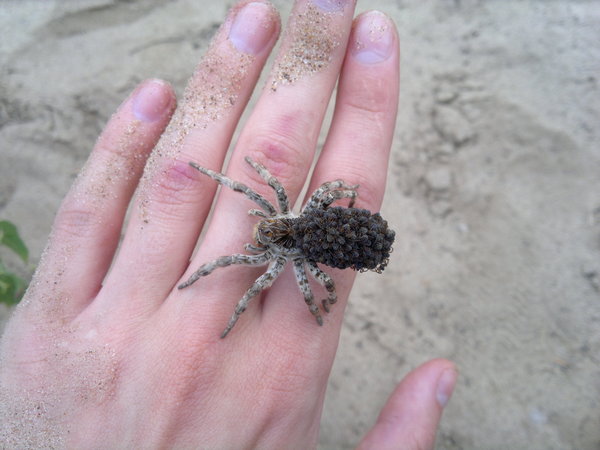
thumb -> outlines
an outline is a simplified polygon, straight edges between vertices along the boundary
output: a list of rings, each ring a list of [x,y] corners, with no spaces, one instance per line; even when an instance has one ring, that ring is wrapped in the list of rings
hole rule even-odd
[[[359,446],[359,450],[376,449],[433,449],[435,441],[436,432],[443,409],[452,394],[458,374],[453,363],[444,359],[435,359],[422,365],[408,374],[400,383],[390,397],[381,412],[374,426],[365,437]]]

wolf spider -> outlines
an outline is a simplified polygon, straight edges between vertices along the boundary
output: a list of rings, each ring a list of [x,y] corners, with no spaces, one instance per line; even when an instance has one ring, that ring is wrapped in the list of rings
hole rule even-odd
[[[310,311],[319,325],[323,325],[323,320],[308,281],[306,271],[327,290],[329,296],[321,301],[324,312],[329,312],[330,308],[337,300],[335,285],[331,277],[318,267],[317,262],[341,269],[349,267],[359,271],[372,270],[381,273],[387,264],[395,233],[387,227],[387,222],[377,213],[372,215],[368,210],[353,208],[359,185],[350,185],[341,180],[323,183],[312,195],[298,216],[290,210],[289,200],[283,186],[264,166],[246,156],[245,161],[256,170],[266,183],[274,189],[280,212],[265,198],[244,184],[233,180],[222,174],[190,162],[191,166],[221,184],[244,194],[262,209],[249,209],[249,214],[259,217],[260,221],[255,225],[253,236],[255,243],[245,245],[245,249],[253,254],[238,254],[223,256],[203,265],[177,288],[182,289],[188,287],[201,277],[209,275],[217,268],[236,264],[256,266],[269,264],[267,271],[256,280],[239,301],[221,337],[227,336],[252,298],[271,285],[282,272],[287,262],[292,261],[299,288]],[[345,198],[350,199],[348,208],[330,207],[333,202]]]

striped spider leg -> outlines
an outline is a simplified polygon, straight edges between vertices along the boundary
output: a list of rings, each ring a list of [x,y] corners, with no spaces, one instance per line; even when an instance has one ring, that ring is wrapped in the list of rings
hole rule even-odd
[[[240,300],[236,306],[234,312],[229,321],[225,329],[222,333],[220,337],[224,339],[236,323],[240,315],[245,311],[250,300],[257,295],[263,290],[271,286],[275,280],[281,273],[287,262],[287,259],[283,257],[279,257],[274,261],[272,261],[267,271],[256,280]]]
[[[268,216],[274,216],[278,214],[274,206],[265,198],[246,185],[229,178],[223,174],[214,171],[210,169],[204,168],[193,162],[189,162],[189,165],[204,174],[210,177],[219,183],[235,191],[243,193],[251,200],[258,204],[262,209],[268,213]],[[251,158],[247,158],[248,161]],[[283,192],[284,196],[285,192]]]
[[[314,303],[314,296],[310,287],[306,274],[305,266],[306,260],[302,258],[293,259],[295,276],[300,290],[304,297],[305,302],[319,325],[322,326],[323,322],[318,306]]]
[[[336,200],[344,198],[350,198],[349,208],[353,207],[355,200],[358,195],[357,190],[360,185],[349,185],[341,180],[335,180],[337,181],[326,182],[321,185],[311,196],[309,200],[304,207],[303,211],[311,209],[325,209],[331,205]]]
[[[254,282],[237,304],[233,314],[220,338],[225,337],[233,327],[241,314],[245,311],[250,300],[272,284],[282,271],[288,259],[275,248],[271,252],[267,246],[258,242],[254,244],[246,244],[244,249],[255,254],[251,255],[239,254],[220,257],[203,265],[198,269],[184,282],[179,285],[177,289],[184,289],[192,284],[202,277],[210,274],[217,268],[236,264],[243,265],[258,266],[270,263],[269,267],[265,273],[258,278]],[[266,219],[289,214],[289,201],[284,188],[275,177],[271,175],[265,167],[246,156],[245,159],[274,190],[277,197],[278,205],[281,210],[279,214],[273,205],[261,195],[246,185],[231,179],[224,175],[191,162],[189,164],[202,173],[210,177],[219,183],[243,194],[258,205],[261,209],[250,209],[249,214]]]
[[[267,170],[265,166],[252,160],[250,157],[245,157],[245,161],[252,166],[267,183],[271,187],[273,188],[276,194],[277,199],[281,214],[287,214],[290,212],[289,205],[289,200],[287,196],[286,192],[284,188],[275,176],[274,176]]]
[[[335,288],[335,284],[331,276],[326,273],[319,268],[315,262],[307,261],[306,265],[310,273],[316,281],[323,286],[324,286],[328,293],[328,298],[322,300],[322,304],[323,308],[326,312],[330,312],[330,306],[337,302],[337,294]]]

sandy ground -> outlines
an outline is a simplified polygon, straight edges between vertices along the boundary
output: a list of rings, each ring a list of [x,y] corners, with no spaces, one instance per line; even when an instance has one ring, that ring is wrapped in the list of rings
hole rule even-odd
[[[403,68],[400,112],[383,212],[399,234],[394,255],[385,275],[359,275],[345,319],[340,349],[332,374],[322,422],[321,445],[322,449],[351,448],[369,427],[396,382],[412,368],[438,355],[457,361],[461,381],[443,419],[437,446],[441,449],[600,449],[600,171],[599,128],[600,8],[597,1],[569,1],[381,0],[372,3],[392,17],[401,31]],[[179,93],[231,2],[183,0],[175,1],[7,1],[0,3],[0,217],[17,222],[37,262],[60,201],[79,170],[105,121],[136,83],[147,77],[161,77],[173,83]],[[288,1],[274,1],[285,19],[289,10]]]

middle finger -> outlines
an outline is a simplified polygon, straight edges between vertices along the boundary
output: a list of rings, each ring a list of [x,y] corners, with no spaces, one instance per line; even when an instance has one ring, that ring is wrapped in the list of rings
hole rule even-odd
[[[277,207],[274,192],[243,159],[248,156],[267,167],[285,188],[292,206],[304,183],[312,160],[323,119],[341,67],[354,12],[353,0],[299,0],[295,4],[282,45],[263,92],[240,135],[227,172],[228,176],[247,185],[268,199]],[[258,207],[239,193],[224,188],[219,198],[202,246],[182,279],[186,279],[202,264],[223,255],[244,252],[243,244],[252,241],[252,228],[257,218],[248,215],[247,210]],[[212,274],[211,282],[202,284],[202,311],[210,310],[215,313],[215,328],[224,327],[238,299],[265,268],[225,268]],[[199,287],[192,286],[180,292],[186,296],[197,296]],[[225,282],[234,278],[236,282]]]

